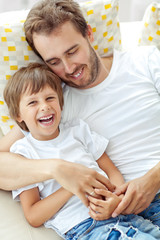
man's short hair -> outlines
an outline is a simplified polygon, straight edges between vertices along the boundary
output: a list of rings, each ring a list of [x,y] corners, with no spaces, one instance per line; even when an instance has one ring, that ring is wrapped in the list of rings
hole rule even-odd
[[[33,33],[49,35],[52,31],[56,29],[64,23],[68,21],[70,21],[73,25],[77,31],[78,31],[85,37],[87,33],[87,29],[88,29],[86,21],[82,13],[79,4],[72,0],[42,0],[42,1],[35,5],[30,11],[24,24],[24,28],[26,37],[26,39],[33,50],[37,55],[41,57],[35,47],[33,40]]]

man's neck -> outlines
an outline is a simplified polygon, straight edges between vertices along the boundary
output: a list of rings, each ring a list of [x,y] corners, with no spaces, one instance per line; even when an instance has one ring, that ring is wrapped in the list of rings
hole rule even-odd
[[[109,57],[107,57],[101,58],[101,60],[106,69],[109,75],[112,66],[113,60],[113,55]]]
[[[99,80],[95,82],[96,84],[94,85],[97,85],[104,81],[108,76],[110,72],[112,65],[113,60],[113,56],[109,56],[111,57],[100,58],[101,70],[98,78]]]

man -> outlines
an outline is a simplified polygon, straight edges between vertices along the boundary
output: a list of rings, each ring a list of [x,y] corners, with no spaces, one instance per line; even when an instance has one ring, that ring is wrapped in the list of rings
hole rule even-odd
[[[160,114],[160,104],[158,92],[158,81],[160,74],[160,55],[157,49],[151,48],[141,48],[135,51],[127,53],[114,52],[114,58],[100,59],[91,46],[93,39],[93,35],[90,26],[87,26],[76,3],[65,0],[46,0],[31,10],[25,23],[25,30],[27,40],[33,49],[56,74],[67,84],[64,89],[65,104],[63,114],[63,121],[78,117],[83,119],[88,122],[91,128],[108,138],[110,142],[107,152],[112,160],[120,170],[127,182],[119,191],[119,193],[125,193],[124,198],[112,215],[114,217],[122,212],[125,214],[134,213],[139,213],[148,207],[160,188],[160,165],[159,161],[160,155],[160,128],[159,124]],[[93,188],[99,188],[104,182],[109,187],[109,183],[98,175],[95,178],[99,181],[94,180],[94,172],[79,165],[69,167],[65,161],[51,161],[45,165],[51,166],[45,170],[39,169],[43,177],[37,181],[42,181],[48,178],[55,178],[60,184],[79,196],[86,205],[88,203],[84,193],[91,193]],[[10,162],[19,161],[19,169],[21,173],[25,162],[31,169],[34,163],[15,157],[11,157],[10,153],[5,153],[1,157],[2,166],[4,160],[6,169]],[[9,132],[10,140],[9,144],[2,140],[1,149],[7,151],[12,143],[17,139],[23,136],[17,128],[10,133]],[[10,170],[8,175],[3,167],[2,174],[10,177],[14,172]],[[17,132],[19,136],[13,137],[13,131]],[[36,173],[34,173],[35,179],[31,180],[37,182]],[[6,178],[1,185],[4,189]],[[51,169],[55,163],[55,170]],[[41,162],[41,166],[45,164],[45,162]],[[95,207],[97,202],[93,200]],[[157,214],[160,211],[157,206]],[[67,176],[67,169],[70,169]],[[48,173],[48,177],[43,173]],[[89,171],[93,172],[91,176]],[[146,216],[150,218],[154,216]],[[155,224],[159,224],[156,220]],[[84,186],[81,185],[85,182]]]

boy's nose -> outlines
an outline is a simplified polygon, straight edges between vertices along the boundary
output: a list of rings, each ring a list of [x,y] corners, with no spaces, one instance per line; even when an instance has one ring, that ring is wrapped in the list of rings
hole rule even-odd
[[[48,104],[44,103],[41,105],[41,110],[44,111],[46,111],[50,109],[50,106]]]

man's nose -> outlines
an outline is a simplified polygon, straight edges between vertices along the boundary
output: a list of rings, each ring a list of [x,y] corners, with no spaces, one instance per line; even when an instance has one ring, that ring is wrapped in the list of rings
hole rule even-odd
[[[68,60],[66,60],[63,62],[64,66],[65,73],[70,74],[72,74],[74,72],[75,66],[71,61],[67,59]]]

